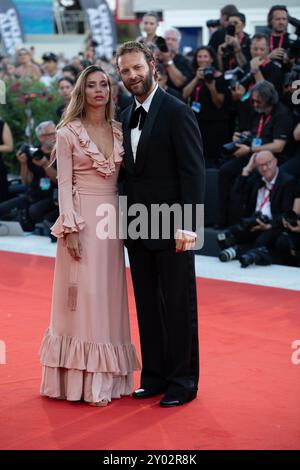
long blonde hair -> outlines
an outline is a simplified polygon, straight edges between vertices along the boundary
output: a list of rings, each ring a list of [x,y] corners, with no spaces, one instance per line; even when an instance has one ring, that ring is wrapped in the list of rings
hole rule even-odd
[[[75,86],[71,94],[71,100],[62,116],[61,120],[57,126],[57,129],[61,128],[65,126],[72,121],[79,118],[80,119],[85,117],[86,99],[86,87],[87,79],[90,74],[95,72],[99,72],[103,73],[106,77],[109,85],[109,99],[105,109],[105,117],[108,122],[112,121],[114,114],[114,106],[112,96],[112,88],[110,78],[106,72],[100,67],[92,65],[82,71],[78,78]]]

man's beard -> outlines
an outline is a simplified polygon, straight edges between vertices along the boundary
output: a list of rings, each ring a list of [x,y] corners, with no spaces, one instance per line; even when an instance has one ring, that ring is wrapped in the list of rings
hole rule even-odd
[[[133,86],[131,85],[125,85],[128,91],[130,91],[133,95],[138,96],[140,96],[147,95],[151,89],[153,82],[153,75],[151,69],[149,69],[149,71],[147,75],[143,80],[139,82],[139,90],[138,90],[135,92],[134,93],[131,87]]]

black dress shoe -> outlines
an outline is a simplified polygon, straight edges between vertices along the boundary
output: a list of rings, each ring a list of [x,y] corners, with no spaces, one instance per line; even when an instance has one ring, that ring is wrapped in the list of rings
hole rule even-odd
[[[175,397],[174,395],[168,394],[165,395],[160,402],[160,406],[163,407],[171,407],[180,406],[191,401],[196,398],[197,395],[196,392],[191,392],[184,398],[180,397],[180,398]]]
[[[157,395],[161,393],[160,392],[154,392],[154,391],[147,389],[140,388],[140,389],[135,390],[132,395],[133,398],[138,399],[143,399],[152,397]]]

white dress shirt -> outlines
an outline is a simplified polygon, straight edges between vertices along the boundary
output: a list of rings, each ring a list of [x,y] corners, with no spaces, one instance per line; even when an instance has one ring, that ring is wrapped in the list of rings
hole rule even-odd
[[[277,168],[277,172],[273,179],[269,182],[263,177],[262,179],[265,183],[265,186],[264,186],[258,190],[256,207],[256,211],[259,211],[263,213],[261,214],[268,216],[271,220],[272,218],[271,207],[270,196],[277,178],[279,171]]]
[[[136,161],[136,157],[137,149],[142,130],[139,130],[138,125],[137,127],[131,130],[131,143],[134,160],[134,162]],[[157,83],[154,89],[145,101],[141,104],[135,97],[136,109],[142,106],[147,113],[149,112],[150,106],[152,102],[152,100],[158,88],[158,84]]]

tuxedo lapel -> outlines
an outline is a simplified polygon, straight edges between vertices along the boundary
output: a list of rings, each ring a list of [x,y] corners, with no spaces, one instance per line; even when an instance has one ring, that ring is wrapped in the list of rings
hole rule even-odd
[[[131,130],[129,126],[130,120],[130,118],[135,108],[135,104],[134,101],[132,105],[128,107],[128,111],[126,112],[125,117],[123,123],[123,135],[124,143],[123,141],[125,153],[124,160],[125,167],[130,173],[134,173],[134,166],[135,168],[134,160],[131,143]]]
[[[165,95],[165,92],[158,88],[152,100],[142,131],[137,149],[136,160],[134,167],[135,169],[135,173],[139,173],[142,169],[148,154],[148,145],[151,135],[152,129],[154,125],[156,119],[161,105]]]

